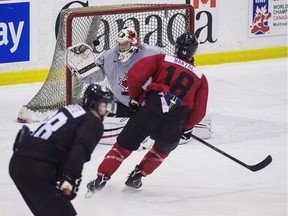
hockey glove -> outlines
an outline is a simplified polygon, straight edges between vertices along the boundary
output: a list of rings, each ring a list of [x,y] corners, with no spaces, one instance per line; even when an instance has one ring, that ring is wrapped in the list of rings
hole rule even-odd
[[[30,136],[31,138],[32,131],[30,131],[29,127],[25,125],[24,126],[23,124],[22,129],[20,129],[16,137],[13,147],[13,151],[17,151],[18,148],[29,139]]]
[[[182,140],[186,140],[186,141],[190,139],[192,134],[193,128],[194,127],[186,129],[184,127],[182,130],[182,134],[181,138]]]
[[[57,196],[69,201],[74,199],[77,195],[81,181],[82,180],[80,176],[80,178],[76,178],[74,177],[69,173],[63,173],[62,177],[57,187]]]
[[[136,112],[139,108],[139,104],[137,99],[130,99],[129,103],[129,107],[132,111]]]

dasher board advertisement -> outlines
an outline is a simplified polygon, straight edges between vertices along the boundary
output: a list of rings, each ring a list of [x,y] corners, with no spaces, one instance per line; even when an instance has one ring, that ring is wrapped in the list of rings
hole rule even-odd
[[[249,37],[263,37],[267,36],[286,35],[288,34],[287,30],[288,14],[287,12],[288,8],[288,0],[249,0]]]

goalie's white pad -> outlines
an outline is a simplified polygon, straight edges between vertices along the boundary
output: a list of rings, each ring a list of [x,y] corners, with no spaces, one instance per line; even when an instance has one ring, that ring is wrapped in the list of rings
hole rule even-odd
[[[154,140],[149,137],[148,137],[140,144],[140,148],[139,146],[138,151],[144,150],[148,150],[152,149],[152,148],[154,144],[155,140]]]
[[[202,139],[209,139],[211,136],[213,132],[212,131],[211,116],[207,115],[202,121],[195,125],[192,131],[192,134]],[[154,140],[148,137],[142,142],[138,150],[150,150],[154,144]],[[187,140],[181,139],[180,140],[179,145],[185,144],[194,139],[192,138]]]
[[[122,130],[123,128],[126,124],[128,122],[129,118],[114,117],[106,117],[103,122],[105,130],[102,138],[99,143],[99,144],[106,145],[112,145],[116,142],[116,138]],[[212,131],[212,123],[211,116],[207,115],[202,121],[195,125],[193,129],[192,134],[193,134],[202,139],[209,139],[211,136],[213,132]],[[141,144],[138,150],[147,150],[151,149],[154,143],[154,140],[149,137],[147,137]],[[192,139],[186,140],[181,139],[179,145],[186,144],[184,143],[189,143],[194,138],[190,138]]]
[[[95,63],[95,55],[92,48],[88,45],[84,43],[80,43],[78,44],[67,48],[66,53],[66,64],[72,73],[72,74],[81,79],[98,70],[99,68]]]
[[[211,116],[207,115],[202,121],[195,125],[193,129],[192,134],[202,139],[209,139],[211,136],[213,132],[212,129],[212,125]]]

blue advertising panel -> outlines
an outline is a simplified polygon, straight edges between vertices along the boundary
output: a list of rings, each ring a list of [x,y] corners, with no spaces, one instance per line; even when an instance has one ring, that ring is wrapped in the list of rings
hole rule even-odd
[[[14,3],[0,4],[0,12],[1,10],[0,17],[0,63],[10,63],[15,62],[30,61],[30,2],[22,2],[20,3]]]

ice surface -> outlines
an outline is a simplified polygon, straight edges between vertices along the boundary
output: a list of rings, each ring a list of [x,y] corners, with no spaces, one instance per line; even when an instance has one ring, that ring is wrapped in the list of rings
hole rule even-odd
[[[255,164],[261,161],[269,154],[273,157],[272,163],[264,169],[258,172],[252,172],[204,145],[194,140],[177,148],[153,174],[143,179],[143,187],[139,191],[132,193],[122,192],[127,175],[141,159],[146,151],[136,151],[129,158],[125,160],[104,189],[90,199],[85,199],[86,185],[91,179],[95,178],[97,168],[110,146],[98,145],[92,156],[91,161],[85,165],[83,172],[83,181],[78,195],[73,203],[79,215],[86,216],[213,216],[287,216],[287,58],[281,59],[198,67],[208,78],[210,90],[208,109],[208,113],[212,118],[213,136],[207,141],[229,154],[248,164]],[[42,83],[26,84],[0,87],[0,143],[0,177],[0,215],[7,216],[27,216],[32,215],[9,176],[8,171],[8,166],[12,151],[12,144],[16,134],[21,125],[16,122],[17,114],[21,106],[27,103],[41,87]],[[38,124],[32,124],[31,129],[35,128]]]

